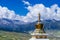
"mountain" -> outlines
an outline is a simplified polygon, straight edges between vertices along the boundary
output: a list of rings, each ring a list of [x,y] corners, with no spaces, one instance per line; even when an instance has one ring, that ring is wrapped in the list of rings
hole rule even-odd
[[[3,18],[1,19],[0,20],[0,30],[8,31],[21,32],[26,32],[27,33],[32,30],[32,32],[35,28],[35,25],[37,22],[38,21],[34,22],[29,23],[28,21],[28,23],[18,20],[12,20]],[[52,20],[42,20],[44,21],[40,21],[44,24],[44,29],[47,30],[60,30],[60,21]]]
[[[43,21],[45,29],[52,30],[60,30],[60,21],[52,20],[46,20],[44,21]]]
[[[25,22],[18,20],[11,20],[3,18],[1,19],[0,20],[0,30],[12,31],[17,29],[20,25],[25,24]]]

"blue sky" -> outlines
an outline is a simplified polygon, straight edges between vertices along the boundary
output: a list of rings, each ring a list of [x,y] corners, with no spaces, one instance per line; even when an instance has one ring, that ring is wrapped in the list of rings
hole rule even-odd
[[[39,12],[41,15],[41,20],[51,20],[56,19],[54,20],[60,21],[60,1],[58,0],[1,0],[0,3],[0,18],[5,18],[13,20],[18,20],[26,22],[32,22],[37,21],[38,16],[37,16]]]
[[[16,13],[17,14],[22,15],[26,15],[28,11],[25,7],[29,6],[28,5],[24,5],[23,1],[22,3],[23,0],[0,0],[0,6],[6,7],[10,10],[14,10]],[[26,0],[24,1],[28,1],[31,5],[32,6],[36,4],[43,4],[47,7],[49,7],[54,4],[57,4],[60,8],[60,1],[58,0]]]

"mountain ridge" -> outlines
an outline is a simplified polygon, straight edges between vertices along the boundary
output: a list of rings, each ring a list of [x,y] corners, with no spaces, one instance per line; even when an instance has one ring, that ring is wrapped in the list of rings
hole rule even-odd
[[[30,22],[26,23],[25,22],[18,20],[12,20],[6,19],[2,18],[4,19],[0,19],[0,30],[10,31],[21,32],[26,32],[33,31],[35,29],[35,25],[37,22],[37,21],[29,23]],[[59,28],[60,24],[60,21],[52,20],[42,20],[44,21],[40,21],[44,24],[44,29],[47,30],[60,30],[60,26]]]

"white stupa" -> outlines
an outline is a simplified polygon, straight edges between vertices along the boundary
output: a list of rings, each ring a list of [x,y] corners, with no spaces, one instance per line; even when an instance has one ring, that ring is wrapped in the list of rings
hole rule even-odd
[[[43,26],[42,22],[41,24],[40,21],[40,13],[38,16],[38,21],[36,25],[36,28],[32,34],[31,32],[32,38],[28,39],[31,40],[50,40],[48,39],[48,35],[49,34],[45,33]]]

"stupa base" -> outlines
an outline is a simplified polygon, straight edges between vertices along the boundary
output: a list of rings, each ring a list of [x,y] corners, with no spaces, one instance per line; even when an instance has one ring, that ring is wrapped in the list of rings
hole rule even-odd
[[[50,40],[48,39],[40,39],[31,38],[31,39],[28,40]]]

